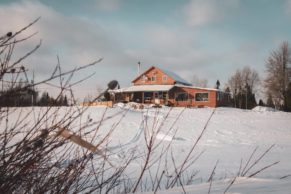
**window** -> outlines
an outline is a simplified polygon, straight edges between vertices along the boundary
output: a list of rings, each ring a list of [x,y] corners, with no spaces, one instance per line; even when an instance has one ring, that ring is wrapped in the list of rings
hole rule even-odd
[[[146,75],[142,75],[141,80],[144,84],[145,81],[147,81],[147,76]]]
[[[176,101],[187,101],[188,99],[188,94],[186,93],[177,93],[176,96]]]
[[[208,101],[208,93],[196,93],[195,96],[195,101]]]
[[[152,76],[151,79],[152,82],[155,82],[156,80],[156,76]]]
[[[167,77],[168,79],[167,75],[163,75],[162,80],[164,81],[162,82],[167,82]]]
[[[218,92],[216,93],[217,97],[217,101],[220,101],[222,99],[222,95],[221,92]]]
[[[158,98],[159,94],[158,92],[154,92],[154,97],[157,98]]]
[[[163,92],[163,99],[166,100],[168,99],[168,94],[165,92]]]
[[[144,100],[146,103],[151,101],[153,97],[153,93],[151,92],[144,92]]]

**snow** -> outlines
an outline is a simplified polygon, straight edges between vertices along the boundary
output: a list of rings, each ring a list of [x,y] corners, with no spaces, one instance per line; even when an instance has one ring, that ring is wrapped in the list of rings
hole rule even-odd
[[[269,193],[278,194],[289,194],[291,190],[290,181],[286,180],[261,179],[255,178],[248,178],[240,177],[236,179],[234,184],[225,194],[265,194]],[[223,180],[212,182],[211,190],[210,190],[212,194],[222,194],[225,190],[232,180],[227,179]],[[202,184],[187,186],[186,185],[184,189],[189,193],[193,193],[197,194],[201,193],[208,193],[210,183],[202,183]],[[173,188],[175,189],[170,189],[166,191],[161,191],[157,193],[161,194],[181,194],[181,188]],[[148,194],[150,193],[152,192],[148,192]]]
[[[174,85],[133,85],[135,86],[131,86],[127,88],[121,89],[119,89],[123,92],[150,92],[148,91],[152,92],[157,91],[155,92],[162,91],[168,91],[174,87]]]
[[[193,152],[195,157],[201,155],[193,165],[187,170],[189,173],[198,172],[193,181],[183,188],[189,193],[207,193],[210,185],[207,181],[216,163],[217,165],[211,188],[211,193],[223,193],[233,178],[237,176],[239,169],[245,166],[252,153],[256,149],[252,162],[263,154],[270,146],[275,145],[259,163],[254,166],[246,176],[238,177],[227,193],[239,193],[243,194],[250,193],[267,193],[286,194],[291,193],[291,169],[291,114],[262,107],[256,107],[252,110],[244,110],[232,108],[171,108],[167,107],[155,108],[149,105],[138,109],[136,104],[125,104],[119,103],[114,108],[100,107],[89,107],[77,122],[72,130],[77,130],[80,123],[93,122],[99,123],[103,118],[98,137],[95,142],[114,127],[114,131],[106,143],[108,151],[112,152],[111,160],[117,166],[121,159],[129,155],[121,154],[122,150],[133,151],[140,154],[146,151],[145,141],[154,134],[156,141],[162,145],[170,145],[176,164],[182,163],[184,159],[201,133],[212,112],[213,115],[205,131]],[[38,115],[47,110],[45,107],[36,107],[32,108],[18,108],[9,117],[11,127],[16,121],[19,115],[28,118],[30,125],[34,124]],[[125,172],[130,179],[135,180],[140,171],[143,158],[141,157],[131,163]],[[70,113],[70,107],[61,107],[57,112],[58,119],[48,118],[46,124],[52,124]],[[184,190],[179,186],[167,190],[161,189],[158,193],[179,194]],[[250,178],[245,178],[260,169],[278,161],[279,163]],[[87,140],[92,139],[92,133],[83,133]],[[153,171],[158,170],[158,164],[152,163]],[[160,157],[154,153],[153,160]],[[157,149],[156,152],[162,152],[162,149]],[[3,128],[4,123],[0,123],[0,127]],[[95,128],[87,128],[87,132]],[[74,110],[83,108],[75,107]],[[51,111],[56,111],[54,107]],[[285,176],[287,178],[279,179]]]
[[[269,107],[259,106],[257,106],[252,109],[253,111],[264,112],[273,112],[278,111],[276,109]]]

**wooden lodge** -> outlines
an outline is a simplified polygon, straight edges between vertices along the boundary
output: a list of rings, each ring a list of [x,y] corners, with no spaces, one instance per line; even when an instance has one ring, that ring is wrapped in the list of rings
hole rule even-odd
[[[221,91],[217,89],[207,88],[194,87],[189,83],[173,72],[153,66],[141,74],[132,81],[133,85],[129,87],[111,91],[112,97],[114,102],[134,102],[146,104],[157,104],[170,106],[191,107],[209,107],[228,106],[230,103],[230,98],[229,94]]]

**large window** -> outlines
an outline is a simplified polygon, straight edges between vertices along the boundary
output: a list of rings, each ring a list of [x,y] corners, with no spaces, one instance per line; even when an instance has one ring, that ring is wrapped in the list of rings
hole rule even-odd
[[[195,101],[208,101],[208,93],[196,93],[195,96]]]
[[[155,75],[151,77],[151,81],[154,82],[156,82],[156,75]]]
[[[176,96],[176,101],[187,101],[188,99],[188,94],[186,93],[177,93]]]

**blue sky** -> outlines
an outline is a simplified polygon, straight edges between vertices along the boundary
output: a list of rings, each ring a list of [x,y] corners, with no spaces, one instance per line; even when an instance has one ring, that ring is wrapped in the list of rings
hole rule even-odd
[[[280,43],[291,39],[291,0],[283,0],[171,0],[90,0],[82,1],[74,0],[70,1],[64,0],[40,0],[26,1],[0,0],[0,21],[1,27],[0,32],[14,31],[22,27],[37,17],[41,16],[41,20],[31,28],[28,34],[37,31],[38,35],[25,44],[21,45],[17,48],[16,56],[20,55],[42,39],[42,47],[26,62],[30,68],[36,70],[37,80],[49,75],[57,61],[56,56],[60,57],[63,69],[70,69],[82,64],[86,64],[101,57],[105,58],[100,64],[81,73],[76,79],[81,78],[95,71],[95,76],[85,83],[74,88],[80,98],[88,94],[93,95],[98,88],[102,88],[110,79],[117,79],[124,86],[128,86],[137,73],[137,62],[141,61],[143,71],[153,65],[174,71],[190,82],[193,76],[208,80],[208,86],[213,87],[218,78],[224,86],[236,69],[248,66],[258,71],[263,80],[265,72],[265,62],[271,51],[279,47]],[[40,90],[48,90],[47,86],[41,86]]]

